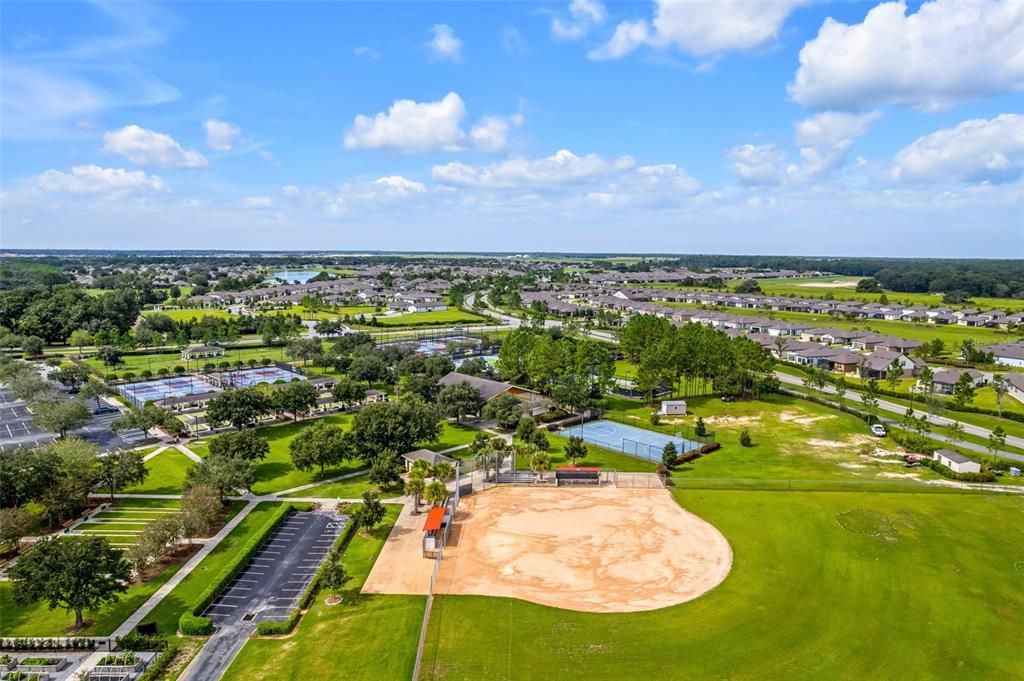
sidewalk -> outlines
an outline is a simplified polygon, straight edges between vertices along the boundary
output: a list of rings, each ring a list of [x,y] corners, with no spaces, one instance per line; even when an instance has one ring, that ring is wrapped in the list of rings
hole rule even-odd
[[[111,636],[123,636],[134,630],[166,596],[192,572],[247,515],[254,509],[258,502],[254,500],[248,503],[219,531],[212,537],[208,539],[201,549],[193,555],[185,565],[180,569],[164,584],[137,610],[122,623]]]

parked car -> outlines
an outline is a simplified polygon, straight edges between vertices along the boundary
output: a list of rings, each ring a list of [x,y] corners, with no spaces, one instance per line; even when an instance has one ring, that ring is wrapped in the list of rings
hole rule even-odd
[[[872,433],[876,436],[880,437],[884,437],[887,435],[887,431],[884,425],[880,424],[873,424],[870,429]]]
[[[97,415],[116,413],[120,411],[118,408],[111,405],[103,405],[94,409],[93,413]]]

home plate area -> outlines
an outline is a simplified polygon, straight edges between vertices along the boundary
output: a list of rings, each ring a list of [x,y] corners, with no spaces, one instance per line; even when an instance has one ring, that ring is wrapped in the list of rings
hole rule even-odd
[[[203,615],[218,623],[240,621],[285,620],[296,604],[347,522],[348,518],[325,513],[295,512],[285,519],[267,539],[245,567],[207,609]]]

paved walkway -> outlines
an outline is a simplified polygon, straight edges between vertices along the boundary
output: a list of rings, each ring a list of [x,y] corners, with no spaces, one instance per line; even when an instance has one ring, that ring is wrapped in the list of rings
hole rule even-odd
[[[198,463],[202,462],[203,459],[184,444],[176,444],[175,448],[189,458],[195,462]]]
[[[144,462],[149,460],[161,453],[170,447],[166,446],[161,446],[149,454],[144,456]]]
[[[369,472],[369,469],[364,469],[353,472],[316,482],[307,484],[276,492],[265,496],[270,497],[282,497],[297,492],[323,485],[348,479],[354,478]]]
[[[122,623],[113,633],[114,637],[123,636],[129,633],[149,615],[151,611],[207,557],[219,544],[257,505],[257,501],[250,501],[226,524],[212,537],[208,540],[196,554],[149,598],[145,603]]]

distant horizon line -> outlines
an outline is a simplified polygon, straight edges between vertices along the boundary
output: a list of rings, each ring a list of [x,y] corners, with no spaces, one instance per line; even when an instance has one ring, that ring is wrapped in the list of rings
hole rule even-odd
[[[537,257],[612,258],[616,257],[639,258],[727,257],[742,258],[799,258],[811,260],[832,261],[859,259],[886,261],[912,260],[919,261],[1024,261],[1020,258],[985,256],[956,257],[952,256],[904,256],[796,254],[792,253],[763,253],[755,254],[716,252],[633,252],[601,251],[532,251],[512,250],[506,251],[460,250],[328,249],[238,249],[206,248],[200,249],[156,248],[7,248],[0,251],[0,258],[15,257],[20,255],[75,254],[93,255],[106,254],[152,254],[179,257],[201,254],[236,255],[240,257],[248,255],[316,255],[325,256],[372,257],[385,255],[448,256]]]

